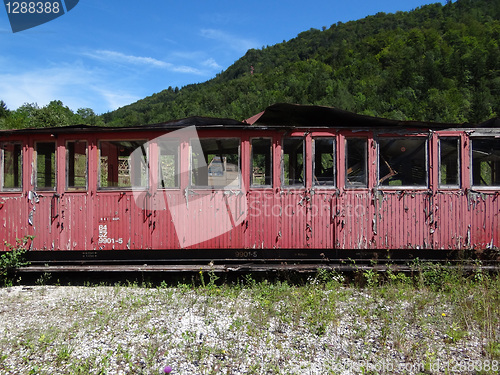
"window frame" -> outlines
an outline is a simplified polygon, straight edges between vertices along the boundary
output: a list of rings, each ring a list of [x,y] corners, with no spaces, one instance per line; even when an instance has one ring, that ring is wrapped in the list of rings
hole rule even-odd
[[[282,138],[281,157],[281,174],[280,179],[282,188],[289,189],[305,189],[306,187],[307,174],[306,151],[306,138],[303,136],[286,136]],[[285,184],[285,152],[284,148],[286,139],[300,139],[302,142],[302,157],[303,179],[302,183],[296,184]]]
[[[470,168],[470,185],[474,190],[497,191],[500,189],[500,183],[497,185],[474,185],[474,169],[473,150],[474,140],[495,139],[500,143],[500,135],[496,134],[494,135],[484,135],[470,136],[469,140],[470,146],[469,154],[470,158],[470,164],[469,162]]]
[[[228,136],[230,137],[211,137],[193,138],[189,139],[189,189],[194,190],[218,190],[222,191],[233,190],[242,190],[242,159],[242,141],[240,137]],[[206,140],[237,140],[238,144],[238,186],[226,186],[207,185],[195,185],[193,182],[193,141],[199,140],[201,147],[201,141]],[[209,164],[208,160],[204,160],[207,165],[207,179],[208,177],[208,170]]]
[[[23,191],[23,172],[24,168],[23,159],[23,143],[20,141],[7,141],[0,143],[0,162],[1,160],[0,169],[0,181],[1,179],[0,191],[5,192],[19,192]],[[15,187],[13,188],[9,187],[5,187],[5,145],[20,145],[20,170],[19,172],[20,176],[19,187]]]
[[[353,190],[356,189],[360,189],[367,190],[369,185],[368,173],[369,175],[368,164],[368,137],[350,136],[346,136],[344,143],[344,175],[345,173],[344,180],[344,185],[345,189]],[[364,186],[355,186],[348,183],[348,152],[349,152],[347,144],[349,140],[365,140],[364,161]]]
[[[249,178],[250,182],[250,188],[255,189],[268,189],[273,188],[273,159],[274,161],[273,154],[273,137],[252,137],[249,139],[250,149],[250,166],[249,170],[250,174]],[[253,140],[270,140],[270,150],[269,148],[270,160],[269,165],[270,169],[269,174],[270,180],[270,184],[257,185],[253,183]],[[266,176],[264,176],[265,181]]]
[[[430,173],[429,162],[430,164],[429,155],[429,140],[428,136],[424,135],[411,135],[407,136],[382,136],[376,138],[376,145],[377,157],[376,155],[377,163],[377,176],[376,185],[377,189],[396,190],[428,190],[430,187]],[[388,140],[386,139],[401,140],[418,139],[423,140],[424,144],[425,166],[425,185],[384,185],[380,184],[380,141],[383,140]]]
[[[158,159],[158,177],[157,175],[158,180],[156,189],[161,190],[176,190],[180,189],[181,183],[181,172],[180,174],[181,158],[180,154],[181,146],[181,140],[178,138],[170,138],[166,140],[156,142]],[[161,182],[163,181],[163,177],[161,163],[161,142],[176,142],[176,160],[175,171],[176,177],[173,178],[176,180],[175,186],[172,187],[168,186],[167,187],[161,186]]]
[[[89,188],[89,151],[88,146],[89,148],[89,141],[85,140],[72,139],[65,142],[66,158],[66,169],[65,173],[66,187],[65,185],[66,191],[87,191]],[[69,186],[69,161],[70,163],[69,156],[69,151],[68,144],[71,143],[79,143],[77,142],[85,143],[85,159],[86,157],[85,164],[86,162],[85,169],[86,173],[85,180],[85,187],[77,186]]]
[[[35,159],[33,168],[34,170],[34,187],[35,191],[56,191],[58,182],[57,159],[58,153],[57,148],[57,142],[48,140],[41,140],[39,141],[35,141],[33,150]],[[39,155],[37,146],[43,143],[49,143],[54,145],[54,167],[53,171],[54,179],[54,186],[46,187],[48,186],[38,187],[38,159]]]
[[[442,190],[456,190],[461,189],[462,184],[461,181],[461,172],[462,168],[461,151],[461,139],[459,135],[454,136],[439,136],[438,139],[438,148],[437,146],[438,152],[438,188]],[[447,139],[449,140],[456,139],[457,147],[457,184],[443,184],[441,181],[441,167],[442,163],[441,154],[441,139]]]
[[[337,145],[336,138],[333,134],[332,136],[313,136],[312,139],[312,186],[315,190],[316,188],[321,189],[337,189],[337,173],[338,175],[336,155],[337,151]],[[324,185],[317,183],[316,170],[316,140],[322,140],[320,139],[332,140],[332,151],[333,173],[332,180],[333,184],[331,185],[326,184]]]
[[[149,160],[149,143],[147,139],[141,138],[118,139],[112,138],[97,139],[98,156],[97,181],[97,191],[115,191],[120,190],[124,191],[139,190],[148,190],[150,182],[149,172],[149,168],[146,162],[146,173],[145,171],[146,182],[144,186],[136,186],[132,184],[129,186],[124,187],[116,186],[101,186],[102,180],[102,165],[101,160],[102,154],[102,150],[101,146],[103,142],[143,142],[142,145],[144,147],[146,154],[146,161]]]

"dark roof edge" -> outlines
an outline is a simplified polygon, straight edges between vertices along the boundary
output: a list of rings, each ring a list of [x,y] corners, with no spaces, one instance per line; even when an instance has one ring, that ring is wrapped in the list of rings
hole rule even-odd
[[[57,127],[41,128],[6,129],[0,130],[0,135],[35,133],[38,134],[54,134],[71,132],[76,133],[107,132],[111,131],[118,132],[168,130],[174,130],[190,126],[196,126],[197,128],[228,127],[242,128],[249,125],[237,120],[225,118],[204,117],[198,116],[193,116],[187,118],[174,120],[162,123],[130,126],[94,126],[81,124]]]
[[[234,119],[196,116],[160,123],[143,125],[112,127],[83,125],[85,124],[47,128],[11,129],[0,130],[0,135],[25,134],[91,133],[96,132],[111,132],[152,131],[162,130],[167,131],[179,129],[194,125],[199,129],[212,129],[216,128],[248,130],[253,129],[283,129],[306,128],[320,128],[325,127],[367,129],[377,128],[382,129],[438,129],[461,128],[500,128],[500,118],[493,118],[479,124],[458,123],[444,123],[424,121],[403,121],[363,115],[332,107],[313,105],[304,105],[285,103],[277,103],[268,107],[262,112],[257,114],[242,122]]]
[[[247,120],[254,124],[259,125],[279,126],[310,127],[318,126],[368,128],[372,127],[405,128],[425,128],[429,129],[436,128],[448,128],[457,127],[471,128],[479,126],[466,123],[459,124],[455,123],[445,123],[425,121],[406,121],[389,119],[358,114],[333,107],[320,106],[316,105],[302,105],[286,103],[277,103],[270,106],[261,114],[252,117]]]

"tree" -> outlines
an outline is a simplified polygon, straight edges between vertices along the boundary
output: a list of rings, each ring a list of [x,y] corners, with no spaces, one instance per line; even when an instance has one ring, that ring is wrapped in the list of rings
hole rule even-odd
[[[2,100],[0,100],[0,118],[5,118],[9,116],[10,112],[7,107],[6,103]]]
[[[76,122],[77,122],[88,125],[97,125],[98,123],[102,123],[102,122],[91,108],[79,108],[76,112]]]
[[[54,100],[44,107],[40,107],[35,103],[26,103],[14,111],[9,111],[8,115],[3,122],[2,127],[14,129],[27,128],[57,127],[75,124],[84,122],[90,124],[93,120],[96,124],[99,120],[95,114],[91,109],[85,109],[81,112],[85,117],[85,121],[80,114],[76,114],[59,100]]]

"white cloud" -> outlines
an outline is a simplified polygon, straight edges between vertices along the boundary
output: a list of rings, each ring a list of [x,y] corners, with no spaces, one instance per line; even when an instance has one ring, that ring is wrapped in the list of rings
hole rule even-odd
[[[126,64],[148,66],[165,69],[176,72],[182,73],[197,74],[199,75],[204,74],[199,70],[189,66],[181,65],[177,65],[150,57],[127,55],[120,52],[107,50],[95,50],[97,51],[84,53],[84,55],[98,60],[122,64]]]
[[[201,75],[205,74],[204,73],[198,69],[192,67],[186,66],[181,65],[177,66],[172,65],[170,69],[171,70],[175,72],[192,74]]]
[[[210,58],[202,62],[202,65],[206,66],[210,68],[217,69],[221,69],[222,67],[212,58]]]
[[[218,41],[225,44],[225,47],[228,47],[240,53],[243,53],[252,48],[258,48],[258,44],[255,40],[243,38],[227,33],[221,30],[215,29],[201,29],[201,36],[210,39]]]
[[[43,106],[54,100],[58,99],[63,100],[64,104],[74,108],[78,108],[83,107],[81,99],[77,99],[70,88],[81,87],[85,86],[92,78],[91,72],[83,70],[78,67],[61,67],[33,70],[17,74],[13,73],[5,74],[0,74],[0,91],[5,99],[3,99],[11,109],[16,108],[26,103],[36,103]]]
[[[112,90],[96,87],[95,89],[102,97],[107,103],[109,108],[116,109],[124,106],[134,102],[142,98],[123,91],[117,92],[119,91]]]
[[[0,99],[5,101],[9,109],[14,110],[26,103],[36,103],[40,106],[44,106],[53,100],[60,100],[74,111],[83,107],[90,107],[97,113],[101,113],[118,108],[139,99],[139,97],[121,88],[115,83],[111,83],[103,77],[102,72],[89,69],[77,64],[66,64],[50,68],[34,69],[27,72],[0,74]]]
[[[10,110],[14,110],[26,103],[37,103],[41,108],[53,100],[60,100],[74,111],[83,107],[90,107],[97,113],[102,113],[122,107],[169,86],[182,86],[184,80],[192,81],[197,77],[210,76],[215,69],[222,69],[214,58],[208,58],[204,52],[193,52],[188,55],[171,55],[172,62],[163,61],[152,57],[129,55],[114,50],[95,50],[91,52],[77,52],[77,55],[91,58],[91,61],[77,60],[53,63],[48,66],[41,66],[30,61],[21,63],[8,57],[0,56],[0,65],[3,69],[0,73],[0,100],[4,100]],[[96,61],[102,62],[96,65]]]
[[[105,50],[99,50],[95,51],[84,54],[95,59],[120,63],[125,63],[137,65],[149,65],[162,68],[166,68],[171,66],[171,64],[149,57],[145,57],[129,55],[124,54],[120,52]]]
[[[169,57],[170,59],[175,60],[199,61],[201,59],[206,55],[205,52],[198,50],[192,50],[190,51],[174,51],[170,52]]]
[[[222,66],[218,64],[214,58],[207,58],[207,53],[203,51],[197,50],[199,51],[175,51],[170,53],[170,58],[173,60],[182,60],[186,61],[187,59],[190,63],[194,63],[198,64],[202,67],[211,69],[218,69],[216,70],[222,69]],[[202,69],[203,74],[210,74],[206,69]]]

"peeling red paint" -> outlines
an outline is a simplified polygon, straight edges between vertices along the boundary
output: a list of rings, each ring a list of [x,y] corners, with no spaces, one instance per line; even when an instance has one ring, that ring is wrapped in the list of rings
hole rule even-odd
[[[151,183],[153,175],[157,173],[157,151],[152,145],[150,150],[150,186],[143,191],[144,207],[139,207],[131,190],[98,189],[99,140],[116,138],[112,130],[74,135],[70,129],[57,136],[57,185],[55,191],[34,191],[34,142],[55,140],[47,134],[11,134],[2,140],[23,141],[23,191],[5,191],[0,193],[0,237],[9,244],[26,235],[34,235],[33,248],[52,250],[82,250],[177,249],[187,247],[195,249],[227,248],[232,249],[457,249],[500,247],[500,196],[496,189],[471,187],[469,135],[462,130],[430,131],[420,130],[410,134],[428,138],[428,186],[422,188],[379,186],[377,140],[381,133],[370,130],[355,131],[351,129],[311,128],[287,130],[255,128],[243,131],[222,129],[200,130],[199,137],[237,137],[240,141],[240,165],[242,176],[240,188],[235,191],[192,188],[188,175],[181,175],[178,189],[160,189]],[[289,189],[282,186],[282,142],[284,135],[303,138],[305,146],[304,185]],[[66,189],[66,171],[65,141],[85,137],[88,143],[88,189]],[[250,141],[251,137],[268,137],[272,139],[272,187],[250,187]],[[455,188],[439,187],[438,140],[441,135],[460,138],[460,185]],[[332,137],[336,145],[334,186],[324,187],[313,186],[313,137]],[[346,188],[346,156],[344,145],[348,137],[367,138],[367,187]],[[120,131],[120,139],[154,139],[161,131],[140,132],[136,130]],[[180,139],[180,163],[189,163],[189,139]],[[243,219],[239,217],[238,209],[244,203],[246,208]],[[219,233],[218,226],[230,227],[230,231]],[[169,203],[168,209],[156,209],[165,202]],[[244,258],[253,256],[250,251],[241,253]],[[174,224],[183,223],[182,234]],[[396,136],[405,138],[406,132],[401,130]]]

